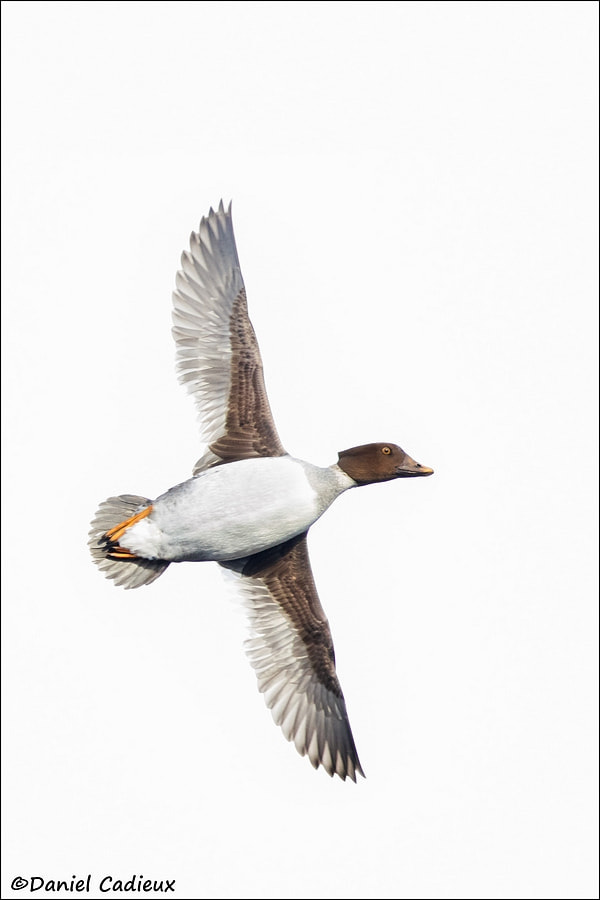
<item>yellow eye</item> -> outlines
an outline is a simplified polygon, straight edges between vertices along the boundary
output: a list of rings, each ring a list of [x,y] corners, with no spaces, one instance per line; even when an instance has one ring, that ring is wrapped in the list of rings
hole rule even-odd
[[[389,455],[391,452],[391,451],[390,447],[386,446],[385,445],[382,449],[382,453],[385,455]]]

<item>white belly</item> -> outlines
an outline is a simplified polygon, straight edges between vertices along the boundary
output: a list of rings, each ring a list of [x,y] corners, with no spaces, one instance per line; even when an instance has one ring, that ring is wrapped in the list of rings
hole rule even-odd
[[[144,558],[157,558],[171,561],[236,559],[262,551],[304,532],[330,504],[339,491],[323,500],[314,488],[315,477],[307,478],[307,469],[320,473],[324,471],[289,457],[245,460],[213,468],[171,489],[155,501],[151,514],[130,528],[121,539],[121,545]]]

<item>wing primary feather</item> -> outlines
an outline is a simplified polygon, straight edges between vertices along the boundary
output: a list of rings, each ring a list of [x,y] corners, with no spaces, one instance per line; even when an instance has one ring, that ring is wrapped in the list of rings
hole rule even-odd
[[[181,255],[181,267],[176,278],[176,290],[173,294],[173,335],[177,348],[177,373],[180,381],[194,398],[197,407],[201,436],[207,447],[194,468],[194,474],[214,465],[259,456],[278,456],[286,454],[275,427],[265,387],[261,357],[254,330],[248,317],[244,283],[240,267],[232,221],[231,204],[226,208],[221,200],[216,211],[211,208],[208,216],[202,218],[197,232],[192,232],[188,249]]]
[[[356,781],[356,773],[363,775],[353,739],[344,699],[335,669],[333,647],[328,623],[317,595],[311,572],[305,534],[277,547],[248,558],[220,564],[247,610],[251,634],[245,643],[245,649],[256,674],[259,688],[276,724],[280,726],[286,739],[293,742],[299,754],[307,756],[315,769],[322,765],[329,775]]]

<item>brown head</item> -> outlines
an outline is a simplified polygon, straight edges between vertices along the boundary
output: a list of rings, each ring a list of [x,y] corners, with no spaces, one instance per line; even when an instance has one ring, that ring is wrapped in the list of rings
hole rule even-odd
[[[398,478],[431,475],[434,470],[416,462],[397,445],[388,443],[372,443],[341,451],[338,455],[338,466],[355,481],[360,485],[386,481]]]

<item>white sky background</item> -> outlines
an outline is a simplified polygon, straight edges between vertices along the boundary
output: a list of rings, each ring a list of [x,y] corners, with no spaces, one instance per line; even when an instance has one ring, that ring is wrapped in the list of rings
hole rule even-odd
[[[5,897],[14,875],[176,878],[179,897],[596,898],[596,383],[596,3],[51,3],[7,2],[3,4],[4,94],[5,673]],[[189,476],[200,451],[192,402],[175,380],[169,299],[189,232],[220,198],[233,199],[238,249],[279,433],[291,453],[327,465],[341,448],[376,440],[394,441],[435,471],[435,477],[356,490],[342,497],[310,533],[312,565],[333,632],[340,675],[366,779],[356,786],[313,771],[271,721],[241,646],[246,629],[215,565],[174,565],[151,588],[122,592],[100,576],[87,555],[87,529],[99,501],[116,492],[156,495]]]

